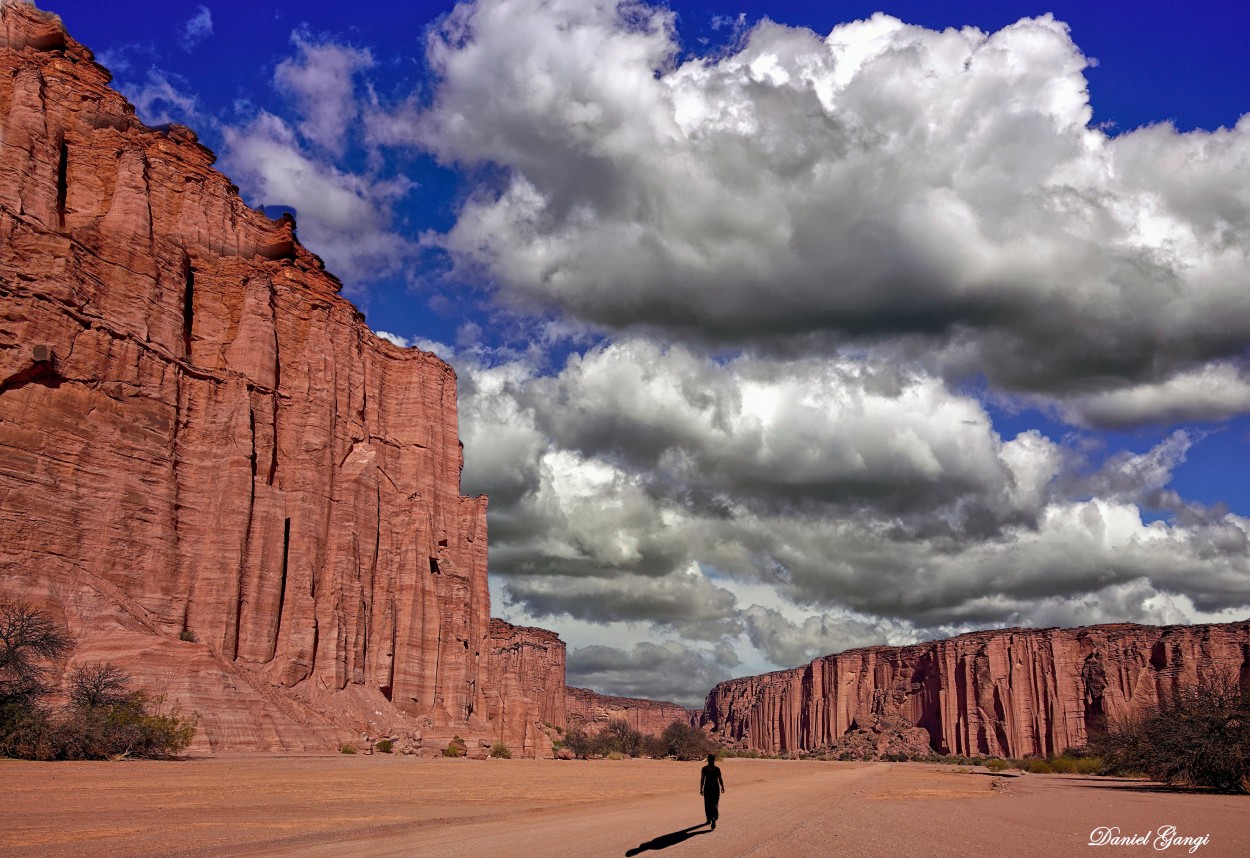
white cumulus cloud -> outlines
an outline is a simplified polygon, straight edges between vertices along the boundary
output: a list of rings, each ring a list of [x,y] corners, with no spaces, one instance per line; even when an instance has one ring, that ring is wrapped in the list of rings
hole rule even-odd
[[[488,274],[512,301],[551,307],[606,328],[656,330],[691,341],[827,354],[850,343],[882,343],[917,353],[948,374],[980,373],[1004,388],[1065,397],[1139,390],[1149,403],[1090,402],[1083,412],[1092,422],[1245,411],[1244,383],[1196,396],[1193,380],[1239,356],[1250,336],[1250,118],[1229,129],[1180,133],[1164,123],[1112,137],[1092,126],[1083,55],[1062,23],[1043,15],[988,34],[973,28],[933,31],[881,15],[836,27],[827,36],[762,20],[723,57],[679,59],[673,14],[662,7],[575,0],[480,0],[460,5],[432,36],[427,54],[439,80],[432,106],[374,118],[375,140],[426,146],[448,163],[500,167],[502,183],[478,188],[440,242],[466,269]]]
[[[396,274],[415,251],[415,242],[392,228],[393,205],[412,189],[406,178],[376,178],[343,170],[305,150],[291,125],[273,114],[263,112],[243,125],[224,127],[225,151],[222,164],[228,173],[249,190],[249,200],[255,204],[282,205],[296,209],[300,240],[326,260],[329,269],[355,288],[372,278]]]

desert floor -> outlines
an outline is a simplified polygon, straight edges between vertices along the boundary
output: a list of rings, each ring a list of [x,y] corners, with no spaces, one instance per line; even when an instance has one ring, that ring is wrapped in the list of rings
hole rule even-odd
[[[502,858],[645,855],[682,856],[1028,856],[1190,854],[1186,844],[1159,850],[1158,829],[1171,824],[1181,836],[1210,836],[1194,855],[1250,857],[1250,797],[1174,792],[1141,782],[1058,775],[994,776],[982,770],[923,764],[841,763],[731,759],[722,762],[727,788],[717,831],[707,829],[697,788],[700,764],[643,760],[581,762],[430,759],[377,755],[367,756],[202,758],[179,762],[51,763],[0,761],[0,855],[43,856],[498,856]],[[1089,846],[1091,832],[1100,826],[1119,827],[1121,836],[1151,834],[1149,842],[1134,846]]]

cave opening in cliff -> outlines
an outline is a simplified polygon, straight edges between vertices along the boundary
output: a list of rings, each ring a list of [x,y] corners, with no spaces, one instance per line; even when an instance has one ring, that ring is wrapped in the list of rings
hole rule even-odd
[[[192,341],[194,321],[194,269],[191,265],[189,257],[184,255],[183,262],[184,293],[183,310],[183,332],[184,356],[190,362],[192,354]]]
[[[58,225],[60,229],[65,229],[65,219],[68,183],[67,179],[68,167],[68,147],[62,137],[60,144],[57,177],[57,185],[56,208],[58,219]]]
[[[288,573],[291,519],[286,517],[284,523],[284,529],[280,580],[278,594],[277,615],[274,628],[273,641],[273,650],[276,654],[283,614]]]

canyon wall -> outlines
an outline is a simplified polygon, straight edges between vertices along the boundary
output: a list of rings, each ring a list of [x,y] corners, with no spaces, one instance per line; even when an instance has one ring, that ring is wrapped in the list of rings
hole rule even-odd
[[[465,732],[536,748],[534,723],[563,709],[563,645],[547,639],[551,688],[506,679],[517,655],[490,635],[485,497],[461,497],[455,374],[438,357],[377,339],[318,258],[298,243],[290,217],[275,222],[247,206],[190,129],[144,127],[89,51],[67,35],[58,19],[19,1],[0,4],[0,576],[0,595],[29,601],[53,611],[79,641],[70,664],[108,658],[201,719],[201,749],[317,749],[344,736]],[[538,698],[501,703],[500,684]]]
[[[1250,621],[1226,624],[1160,627],[1120,624],[1070,629],[1012,629],[971,633],[949,639],[902,647],[871,647],[818,658],[806,666],[720,683],[707,696],[703,720],[715,738],[733,746],[780,754],[835,748],[847,734],[880,732],[882,723],[894,730],[922,727],[934,752],[951,754],[1048,755],[1085,745],[1091,727],[1159,700],[1177,688],[1223,673],[1250,684]]]
[[[486,717],[493,726],[498,739],[508,745],[511,751],[528,757],[552,755],[552,742],[564,728],[566,715],[565,686],[566,646],[555,633],[543,629],[516,626],[499,619],[491,619],[486,683],[487,691]]]
[[[669,702],[635,698],[604,695],[582,688],[568,687],[566,699],[567,729],[580,729],[590,734],[598,733],[612,720],[623,720],[644,735],[660,735],[674,720],[689,724],[699,721],[699,712]]]

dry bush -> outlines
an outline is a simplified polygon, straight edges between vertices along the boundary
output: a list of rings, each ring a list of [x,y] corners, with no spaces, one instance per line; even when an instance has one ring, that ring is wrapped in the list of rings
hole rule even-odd
[[[55,660],[69,653],[74,645],[72,637],[57,625],[50,614],[25,603],[0,597],[0,707],[15,705],[22,707],[32,704],[49,691],[47,662]]]
[[[1132,716],[1113,721],[1104,733],[1093,738],[1090,749],[1103,757],[1105,774],[1141,773],[1169,784],[1208,787],[1220,792],[1250,792],[1250,686],[1226,675],[1180,689],[1171,697]]]
[[[718,751],[718,746],[713,743],[701,729],[680,721],[673,721],[663,732],[660,738],[668,746],[668,754],[682,760],[698,760]]]
[[[46,611],[9,600],[0,600],[0,755],[41,760],[75,760],[131,757],[166,758],[180,754],[188,747],[198,727],[198,716],[184,717],[162,711],[164,700],[129,688],[130,676],[113,664],[93,662],[79,666],[68,677],[69,704],[57,713],[46,708],[39,699],[50,691],[47,662],[69,653],[74,643]]]
[[[592,738],[590,737],[582,730],[574,728],[567,731],[563,741],[563,745],[573,752],[577,758],[584,759],[588,757],[593,751],[594,747]]]

